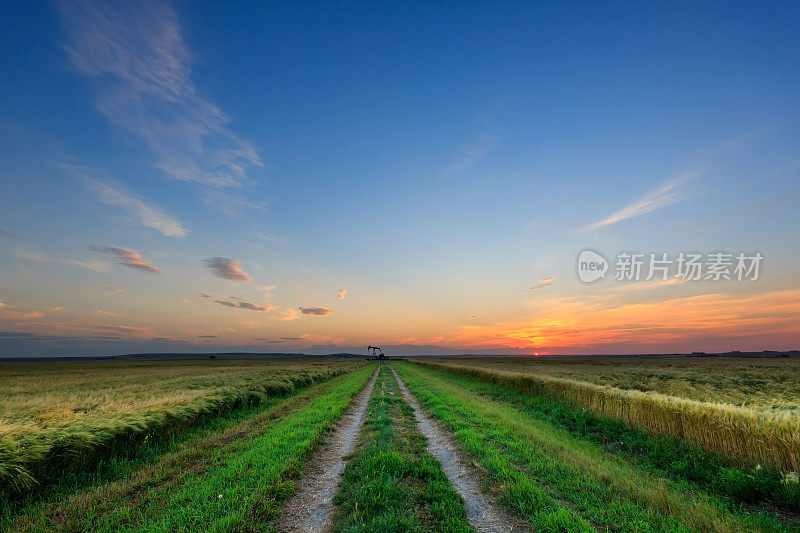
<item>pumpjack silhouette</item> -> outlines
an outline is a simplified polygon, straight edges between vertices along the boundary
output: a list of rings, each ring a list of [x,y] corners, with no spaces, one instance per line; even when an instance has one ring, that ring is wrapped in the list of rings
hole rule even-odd
[[[388,356],[385,355],[380,347],[368,345],[368,350],[371,350],[371,354],[368,360],[387,360]]]

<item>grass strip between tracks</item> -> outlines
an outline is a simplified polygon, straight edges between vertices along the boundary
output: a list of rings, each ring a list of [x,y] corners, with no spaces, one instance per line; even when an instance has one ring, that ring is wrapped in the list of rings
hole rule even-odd
[[[413,410],[402,398],[397,384],[387,365],[383,365],[372,397],[369,403],[365,424],[356,450],[351,456],[344,473],[342,486],[336,500],[340,506],[335,518],[335,530],[348,533],[380,531],[404,532],[429,531],[467,532],[472,530],[468,522],[461,498],[451,486],[438,461],[426,451],[426,439],[417,429]]]

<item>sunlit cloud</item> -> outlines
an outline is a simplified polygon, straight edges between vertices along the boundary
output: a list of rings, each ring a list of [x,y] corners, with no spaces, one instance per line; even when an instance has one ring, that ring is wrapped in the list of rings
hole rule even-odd
[[[213,301],[216,303],[223,306],[231,308],[236,308],[260,312],[267,312],[271,310],[272,306],[268,305],[264,306],[244,301],[242,302],[240,298],[231,297],[227,300],[219,299]],[[235,302],[229,301],[232,299],[237,301]]]
[[[627,219],[634,218],[685,200],[689,198],[689,194],[681,188],[686,182],[699,176],[699,173],[688,173],[668,181],[644,196],[601,220],[579,229],[578,233],[602,228]]]
[[[97,261],[80,261],[72,259],[67,259],[66,262],[71,264],[85,268],[97,272],[104,272],[108,271],[112,268],[108,263]],[[107,287],[106,290],[110,290]],[[122,292],[121,290],[118,292]]]
[[[107,254],[116,258],[120,264],[127,267],[151,273],[161,273],[160,269],[156,267],[150,262],[141,257],[139,253],[132,250],[116,247],[100,245],[92,245],[90,248],[95,252]]]
[[[167,4],[157,1],[141,3],[72,1],[60,0],[55,3],[66,35],[65,51],[73,66],[95,82],[97,107],[113,125],[138,137],[155,155],[155,165],[173,178],[216,187],[236,186],[245,182],[248,168],[263,165],[253,146],[227,129],[228,118],[216,105],[201,96],[191,77],[191,54],[183,39],[176,14]]]
[[[116,293],[122,293],[124,292],[123,289],[116,288],[108,286],[109,287],[105,287],[104,290],[109,292]]]
[[[140,199],[126,192],[119,187],[85,178],[100,201],[109,205],[119,206],[135,215],[144,226],[157,230],[166,236],[173,236],[178,237],[185,236],[187,232],[181,223],[162,211],[146,204]]]
[[[328,308],[322,307],[310,307],[306,308],[301,306],[299,309],[301,313],[306,315],[321,316],[327,316],[333,314],[334,311]]]
[[[52,262],[50,258],[43,254],[22,249],[18,249],[13,252],[16,257],[22,259],[43,263],[47,263]]]
[[[479,315],[472,315],[470,318],[470,320],[474,320],[479,318],[481,316]]]
[[[5,320],[22,320],[22,321],[39,319],[46,316],[44,312],[36,310],[37,311],[24,312],[16,311],[14,307],[8,304],[5,304],[1,298],[0,300],[0,319]]]
[[[547,277],[539,280],[538,284],[546,284],[551,283],[554,281],[555,277],[551,276],[552,277]]]
[[[344,299],[347,294],[348,294],[348,290],[344,289],[340,289],[337,298],[340,299]]]
[[[456,336],[445,341],[448,345],[525,347],[532,348],[563,348],[572,351],[595,350],[599,353],[607,353],[610,347],[651,345],[656,352],[661,345],[672,351],[677,346],[695,346],[699,350],[706,344],[727,345],[727,349],[739,349],[740,343],[761,342],[771,337],[776,342],[800,335],[800,288],[749,295],[713,294],[671,298],[630,304],[620,299],[624,295],[609,295],[602,298],[588,297],[553,298],[539,302],[534,312],[524,319],[483,325],[462,326]]]
[[[240,261],[222,257],[211,257],[213,258],[206,259],[205,262],[210,271],[217,277],[233,281],[248,282],[252,281],[252,278],[239,267]]]

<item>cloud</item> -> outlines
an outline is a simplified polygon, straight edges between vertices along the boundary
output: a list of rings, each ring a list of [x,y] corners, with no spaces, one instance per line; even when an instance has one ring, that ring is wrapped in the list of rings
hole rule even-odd
[[[124,292],[123,289],[116,288],[108,286],[103,289],[106,291],[116,293],[120,293]]]
[[[156,1],[143,3],[72,1],[60,0],[55,3],[66,37],[65,52],[75,68],[95,82],[97,107],[113,125],[136,136],[155,155],[155,166],[176,179],[217,187],[237,186],[246,181],[247,169],[263,164],[253,146],[227,129],[228,117],[213,103],[201,96],[191,77],[191,54],[182,37],[176,14],[166,3]]]
[[[628,219],[637,217],[667,206],[686,200],[689,196],[686,192],[679,190],[683,184],[700,175],[696,173],[688,173],[668,181],[639,199],[606,217],[594,223],[579,229],[577,233],[598,229]]]
[[[259,231],[257,235],[259,239],[264,241],[278,243],[286,243],[288,239],[280,237],[267,233]]]
[[[327,316],[333,314],[334,312],[333,310],[323,307],[311,307],[305,308],[301,306],[299,309],[301,313],[306,315],[321,316]]]
[[[66,262],[94,271],[98,272],[102,272],[109,271],[111,267],[106,263],[98,261],[87,261],[85,262],[71,259],[67,259]]]
[[[551,276],[551,277],[544,278],[539,280],[539,284],[544,284],[551,283],[554,281],[555,277]]]
[[[140,199],[128,193],[124,192],[121,188],[84,177],[85,181],[89,183],[92,189],[97,195],[102,203],[119,206],[137,216],[143,225],[156,230],[167,236],[182,237],[187,233],[181,223],[162,211],[146,204]]]
[[[542,288],[549,286],[552,286],[552,283],[541,283],[538,285],[534,285],[536,286],[529,287],[529,290],[534,290]]]
[[[191,299],[183,297],[181,300],[182,303],[191,303],[192,301]]]
[[[218,338],[218,336],[216,335],[199,335],[196,337],[201,338],[210,338],[208,339],[214,338]]]
[[[472,315],[470,318],[470,320],[474,320],[480,317],[480,315],[479,315],[475,314],[477,315]]]
[[[239,261],[227,258],[219,257],[214,257],[204,260],[208,268],[219,278],[235,281],[247,282],[252,281],[252,278],[239,267]]]
[[[9,238],[15,237],[16,236],[12,233],[0,229],[0,237],[4,237]]]
[[[107,254],[116,258],[120,264],[135,269],[153,273],[161,273],[160,269],[152,265],[150,261],[143,259],[140,254],[134,251],[122,248],[109,246],[97,245],[92,245],[90,248],[95,252]]]
[[[209,299],[213,299],[214,298],[213,296],[206,293],[199,293],[199,295],[203,298]]]
[[[451,167],[450,172],[459,173],[466,170],[483,158],[496,143],[497,139],[491,135],[480,135],[464,148],[461,158]]]
[[[47,316],[41,311],[19,312],[12,309],[13,306],[6,304],[0,298],[0,319],[5,320],[33,320]]]
[[[797,318],[800,314],[800,288],[751,294],[705,294],[631,301],[631,295],[626,293],[610,294],[602,298],[586,295],[564,298],[553,298],[538,302],[529,315],[518,320],[461,326],[459,335],[444,343],[457,346],[497,346],[535,348],[550,348],[557,353],[644,353],[700,350],[709,351],[725,351],[733,349],[762,349],[787,342],[796,347],[800,328]]]
[[[348,290],[344,289],[340,289],[337,297],[339,298],[337,299],[344,299],[346,295],[348,292]]]
[[[238,308],[242,309],[255,311],[260,312],[266,312],[271,310],[273,307],[268,305],[264,306],[244,301],[240,301],[237,303],[232,302],[228,300],[214,300],[214,302],[227,307],[234,308]],[[234,299],[239,300],[239,297]]]
[[[267,292],[275,290],[278,287],[275,285],[270,285],[268,286],[264,286],[258,287],[258,290],[261,291]]]
[[[48,257],[42,254],[21,249],[19,249],[14,251],[14,255],[19,258],[24,259],[31,260],[37,262],[43,263],[47,263],[51,261]]]

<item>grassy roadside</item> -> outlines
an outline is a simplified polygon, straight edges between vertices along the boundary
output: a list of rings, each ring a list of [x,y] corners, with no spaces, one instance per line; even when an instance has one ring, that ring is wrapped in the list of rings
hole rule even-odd
[[[324,437],[325,433],[343,413],[353,396],[363,387],[375,369],[373,364],[312,387],[269,408],[257,415],[203,440],[186,443],[177,451],[165,456],[155,464],[139,470],[129,478],[75,494],[63,500],[42,506],[14,520],[9,529],[13,531],[103,531],[260,530],[278,515],[280,503],[293,491],[293,479],[298,476],[306,456]]]
[[[420,401],[489,472],[504,503],[531,522],[536,530],[555,531],[590,531],[596,529],[619,531],[784,531],[791,530],[776,518],[730,511],[716,498],[700,490],[689,490],[669,480],[656,478],[637,466],[606,454],[602,447],[573,436],[564,430],[522,412],[510,405],[490,400],[474,391],[448,382],[429,369],[406,363],[396,363],[395,368]]]
[[[612,418],[599,415],[543,396],[521,392],[516,389],[441,370],[433,370],[433,374],[442,379],[498,401],[508,403],[529,415],[566,431],[576,438],[585,439],[604,448],[606,452],[623,458],[648,471],[655,476],[693,485],[730,499],[733,506],[737,502],[756,504],[764,501],[790,511],[800,511],[800,484],[786,482],[779,472],[766,468],[748,469],[731,466],[724,458],[672,436],[657,434],[631,426]]]
[[[343,482],[336,500],[340,507],[334,518],[335,530],[348,533],[378,531],[404,532],[429,531],[467,532],[471,531],[461,499],[452,487],[436,459],[426,452],[426,440],[417,430],[413,410],[402,400],[398,386],[387,365],[383,365],[369,404],[364,426],[356,450],[351,456],[343,475]]]

